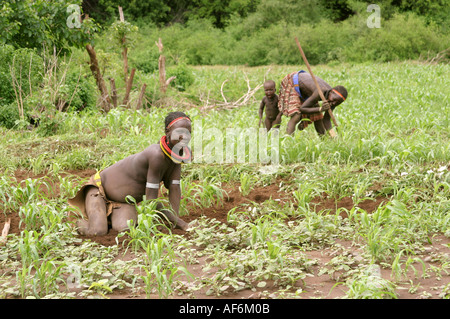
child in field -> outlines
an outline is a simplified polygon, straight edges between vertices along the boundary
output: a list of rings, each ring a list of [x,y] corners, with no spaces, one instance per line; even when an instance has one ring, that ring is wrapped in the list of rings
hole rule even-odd
[[[278,95],[274,92],[276,92],[276,85],[273,80],[269,80],[264,83],[264,87],[265,95],[262,100],[260,104],[259,112],[259,116],[260,120],[259,125],[260,126],[262,119],[264,108],[266,109],[266,116],[264,122],[266,128],[268,132],[273,128],[279,128],[281,121],[281,117],[282,113],[278,110]]]
[[[287,127],[287,134],[293,134],[296,128],[302,130],[307,127],[310,122],[313,122],[317,133],[322,136],[328,131],[333,138],[335,133],[332,129],[329,112],[322,113],[323,111],[332,110],[346,100],[347,96],[347,91],[344,87],[339,85],[332,88],[330,85],[320,78],[315,77],[326,99],[320,107],[319,102],[321,99],[314,82],[310,74],[304,71],[300,71],[289,74],[282,80],[280,90],[278,105],[279,110],[286,116],[290,117]]]
[[[191,121],[187,115],[181,112],[171,112],[165,119],[165,135],[161,138],[159,143],[151,145],[141,152],[129,156],[96,174],[90,178],[89,182],[80,189],[74,198],[68,200],[69,204],[79,208],[87,219],[81,219],[77,221],[78,232],[83,235],[106,235],[110,224],[113,230],[122,231],[128,228],[128,221],[137,222],[137,212],[134,204],[127,203],[126,197],[130,194],[139,204],[143,199],[144,194],[146,200],[157,199],[161,181],[169,191],[169,202],[175,214],[159,205],[158,210],[162,212],[175,227],[187,230],[188,224],[178,217],[181,194],[180,185],[181,163],[190,162],[191,152],[188,146],[191,136]]]

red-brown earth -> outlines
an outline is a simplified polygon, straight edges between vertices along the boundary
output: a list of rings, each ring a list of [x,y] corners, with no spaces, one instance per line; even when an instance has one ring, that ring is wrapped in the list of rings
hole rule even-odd
[[[233,208],[242,204],[254,202],[261,203],[269,199],[277,200],[281,204],[287,201],[292,201],[291,195],[279,189],[278,182],[264,187],[256,187],[244,198],[236,185],[224,185],[223,189],[227,194],[221,204],[205,209],[193,209],[182,218],[188,222],[192,221],[202,216],[215,219],[226,224],[228,212]],[[428,298],[437,299],[441,298],[438,294],[442,288],[450,283],[450,275],[444,271],[435,276],[421,277],[422,265],[415,267],[418,272],[410,271],[411,279],[399,284],[396,291],[398,298],[405,299]],[[305,277],[300,298],[325,298],[329,299],[344,297],[345,293],[343,285],[336,286],[336,281],[327,274]],[[433,243],[426,246],[425,252],[419,256],[428,268],[434,264],[430,256],[437,253],[449,255],[450,251],[450,239],[440,234],[433,237]],[[311,203],[317,211],[326,211],[333,214],[340,208],[352,209],[354,205],[352,198],[347,197],[337,200],[326,196],[319,198],[314,198]],[[258,298],[270,296],[271,291],[275,292],[279,289],[269,283],[266,287],[253,290],[245,290],[235,293],[218,297],[205,295],[205,291],[201,290],[194,294],[193,298]],[[323,248],[325,249],[306,252],[309,258],[319,260],[319,265],[314,266],[316,273],[337,254],[334,248]],[[117,232],[111,231],[106,236],[79,236],[84,240],[91,240],[105,246],[117,245]],[[357,206],[369,213],[373,212],[382,204],[390,200],[384,196],[373,199],[368,199],[359,203]],[[138,295],[126,290],[108,294],[108,298],[146,298],[146,294]],[[16,171],[15,176],[18,182],[30,178],[43,178],[46,174],[33,174],[27,171]],[[18,214],[9,213],[6,218],[11,218],[10,234],[20,232],[19,224],[20,220]],[[80,171],[66,171],[60,175],[74,175],[87,180],[96,170],[82,170]],[[354,250],[354,256],[361,254],[361,250],[349,241],[340,240],[339,244],[349,250]],[[199,264],[191,265],[188,271],[194,275],[202,276],[203,259]],[[50,179],[53,189],[52,196],[59,196],[59,187],[57,179]],[[381,273],[383,278],[391,280],[391,270],[382,268]],[[171,232],[189,238],[189,233],[175,229]],[[126,239],[126,235],[119,238],[119,246]],[[340,215],[346,219],[345,212]],[[180,297],[174,296],[174,298],[186,298]],[[133,258],[129,256],[123,258]]]

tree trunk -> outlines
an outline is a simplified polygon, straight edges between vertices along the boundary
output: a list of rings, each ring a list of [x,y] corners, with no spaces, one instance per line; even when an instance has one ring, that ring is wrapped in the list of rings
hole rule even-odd
[[[101,94],[101,102],[102,108],[105,112],[109,112],[111,108],[111,100],[108,93],[104,80],[101,74],[98,62],[94,48],[90,44],[86,44],[86,49],[89,55],[90,59],[90,68],[93,75],[96,81],[99,90]]]
[[[159,62],[158,66],[159,70],[159,74],[160,92],[162,93],[166,93],[167,88],[166,83],[166,79],[165,81],[166,76],[165,65],[165,56],[161,55],[159,58]]]
[[[118,100],[117,91],[115,83],[115,80],[112,78],[110,78],[111,95],[112,101],[113,104],[115,108],[117,108],[117,104]]]
[[[164,55],[162,55],[163,47],[162,41],[160,37],[157,43],[156,41],[155,43],[159,49],[159,51],[161,54],[158,61],[159,75],[160,92],[164,94],[166,93],[168,85],[169,85],[171,81],[175,79],[175,77],[170,77],[167,81],[166,78],[166,72],[165,63],[166,59]]]
[[[142,107],[142,103],[146,88],[147,85],[144,83],[141,89],[141,90],[138,100],[136,108],[139,109]]]
[[[127,83],[128,81],[128,64],[127,51],[127,47],[124,46],[123,49],[122,55],[123,57],[123,65],[124,79],[124,83]],[[125,42],[125,38],[123,38],[122,43],[123,41],[123,46]]]
[[[131,73],[127,83],[126,84],[126,90],[123,102],[122,104],[126,106],[127,106],[129,101],[129,96],[131,91],[134,75],[136,70],[134,67],[131,71]]]

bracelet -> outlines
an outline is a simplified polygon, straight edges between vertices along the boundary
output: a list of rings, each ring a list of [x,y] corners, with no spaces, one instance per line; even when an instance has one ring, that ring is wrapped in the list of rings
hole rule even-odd
[[[149,183],[148,181],[146,184],[146,188],[155,189],[159,189],[159,184],[153,183]]]

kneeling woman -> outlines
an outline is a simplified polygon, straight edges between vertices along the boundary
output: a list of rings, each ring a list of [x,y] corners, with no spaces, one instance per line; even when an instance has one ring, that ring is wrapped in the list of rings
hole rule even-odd
[[[161,181],[169,191],[169,202],[175,214],[159,205],[158,208],[175,227],[187,230],[188,224],[178,217],[181,194],[180,184],[181,170],[181,164],[189,162],[191,157],[191,151],[187,145],[190,141],[191,127],[191,122],[188,116],[181,112],[170,112],[165,119],[165,135],[161,138],[160,143],[151,145],[141,152],[131,155],[96,174],[90,178],[89,182],[80,189],[74,198],[67,200],[70,205],[78,207],[87,219],[78,219],[77,224],[79,233],[83,235],[105,235],[108,231],[108,226],[110,222],[112,230],[121,231],[128,229],[128,221],[137,222],[137,212],[134,204],[127,203],[126,196],[132,196],[138,203],[142,201],[144,194],[146,200],[157,199]]]

